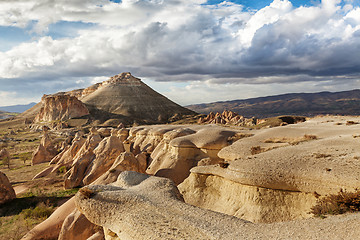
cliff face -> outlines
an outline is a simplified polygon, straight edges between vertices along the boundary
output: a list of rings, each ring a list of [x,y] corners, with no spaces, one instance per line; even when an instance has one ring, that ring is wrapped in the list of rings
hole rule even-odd
[[[45,95],[42,99],[43,106],[35,118],[35,122],[40,122],[44,121],[48,122],[52,121],[61,120],[61,121],[70,119],[71,118],[81,117],[89,114],[88,110],[84,104],[74,96],[67,95],[63,94],[57,95],[51,95],[49,96]]]

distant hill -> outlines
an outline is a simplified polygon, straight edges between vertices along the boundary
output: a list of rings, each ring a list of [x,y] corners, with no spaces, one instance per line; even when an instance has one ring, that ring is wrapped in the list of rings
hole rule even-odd
[[[224,110],[231,110],[246,117],[252,117],[263,118],[284,115],[290,115],[313,116],[321,114],[354,115],[360,115],[360,90],[350,90],[352,91],[334,92],[304,93],[295,93],[272,96],[263,97],[240,100],[226,101],[203,104],[190,105],[185,107],[197,112],[207,114],[210,112],[221,112]]]
[[[0,111],[0,120],[3,119],[4,119],[16,116],[18,114],[16,113],[12,113],[8,112]]]
[[[34,102],[31,103],[26,105],[18,105],[6,106],[0,107],[0,111],[11,112],[21,113],[31,108],[35,105],[37,104]]]

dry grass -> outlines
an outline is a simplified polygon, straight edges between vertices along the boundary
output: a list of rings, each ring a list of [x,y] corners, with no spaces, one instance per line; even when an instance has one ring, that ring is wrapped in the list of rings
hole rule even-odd
[[[32,187],[28,192],[21,195],[17,198],[0,206],[0,239],[11,239],[18,240],[35,226],[44,220],[59,206],[76,193],[77,189],[67,190],[61,190],[58,188],[52,188],[52,191],[48,190],[43,190],[41,185],[40,187]]]
[[[251,147],[251,154],[253,155],[258,154],[264,152],[265,152],[265,148],[264,148],[260,146],[255,146]]]
[[[322,217],[325,215],[333,215],[342,214],[347,212],[351,212],[360,211],[360,190],[353,192],[347,192],[342,190],[337,194],[332,194],[323,198],[318,200],[316,205],[311,208],[311,213],[318,217]]]
[[[246,133],[237,133],[233,136],[228,138],[227,141],[231,144],[238,140],[245,138],[251,137],[255,135],[254,134]]]
[[[265,140],[264,143],[287,143],[291,145],[296,145],[302,142],[304,142],[318,139],[319,138],[315,135],[311,135],[305,134],[304,136],[296,138],[289,138],[285,137],[279,138],[270,138]]]

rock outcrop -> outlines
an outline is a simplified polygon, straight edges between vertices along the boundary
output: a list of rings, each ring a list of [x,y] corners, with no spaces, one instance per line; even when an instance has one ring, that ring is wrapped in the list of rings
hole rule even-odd
[[[335,218],[306,220],[271,224],[256,224],[224,214],[198,208],[184,203],[180,194],[174,183],[169,179],[150,176],[134,172],[123,172],[115,183],[111,185],[97,185],[85,187],[76,194],[76,206],[90,221],[103,227],[106,236],[110,239],[132,239],[136,240],[167,239],[294,239],[356,239],[360,233],[360,214],[347,215]]]
[[[245,140],[240,140],[220,150],[218,156],[227,162],[227,166],[200,166],[191,169],[191,176],[178,186],[186,202],[204,208],[236,216],[254,222],[268,222],[283,221],[301,218],[308,218],[311,207],[315,205],[317,197],[338,193],[340,189],[354,191],[360,184],[360,169],[357,158],[360,153],[358,149],[358,141],[353,136],[356,126],[351,127],[339,126],[330,121],[324,121],[320,118],[295,125],[290,125],[280,128],[264,129],[257,131],[252,131],[255,135]]]
[[[89,114],[87,107],[79,100],[75,96],[71,96],[64,93],[61,93],[53,95],[44,95],[42,99],[42,103],[43,105],[39,112],[35,118],[35,122],[43,122],[62,121],[74,118],[85,116]]]
[[[206,117],[203,117],[199,118],[198,123],[203,124],[222,124],[238,126],[253,126],[257,124],[258,120],[254,118],[245,118],[242,116],[232,111],[225,110],[221,113],[217,112],[217,113],[210,112]]]
[[[87,185],[93,182],[108,170],[109,170],[117,158],[121,153],[125,151],[123,144],[120,140],[116,135],[118,130],[113,130],[111,136],[104,138],[94,150],[95,158],[91,162],[87,168],[87,170],[83,179],[83,185]]]
[[[48,132],[48,129],[44,128],[43,132],[43,136],[41,140],[40,144],[33,154],[32,159],[32,165],[33,165],[46,162],[50,162],[52,158],[54,158],[58,153],[56,149]]]
[[[85,140],[79,132],[77,132],[72,142],[71,146],[67,146],[64,150],[54,157],[50,162],[50,166],[42,171],[32,178],[35,179],[47,176],[51,174],[56,173],[58,172],[60,168],[70,169],[71,166],[76,155],[79,151],[85,142]]]
[[[131,146],[130,151],[135,154],[142,153],[146,153],[150,155],[149,160],[149,165],[146,171],[147,174],[171,178],[177,184],[181,183],[189,174],[192,167],[196,166],[201,160],[209,158],[212,164],[218,163],[223,161],[216,155],[222,148],[231,144],[238,139],[244,136],[240,131],[230,129],[214,125],[198,126],[194,125],[190,126],[161,125],[155,126],[144,126],[131,128],[128,139],[127,140]]]
[[[9,180],[6,175],[2,172],[0,172],[0,204],[10,201],[15,198],[16,198],[16,195],[14,190]]]
[[[95,157],[94,150],[102,140],[99,134],[95,128],[92,128],[88,137],[85,142],[75,156],[72,163],[71,168],[66,174],[64,184],[65,188],[71,188],[83,185],[82,181],[85,174],[89,165]]]

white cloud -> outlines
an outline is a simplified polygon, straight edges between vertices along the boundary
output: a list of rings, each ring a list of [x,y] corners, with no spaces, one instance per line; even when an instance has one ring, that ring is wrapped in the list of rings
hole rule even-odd
[[[130,71],[136,76],[161,81],[196,81],[217,84],[236,83],[249,89],[263,87],[257,92],[276,92],[276,88],[265,88],[266,84],[308,82],[322,82],[330,86],[337,83],[336,79],[341,78],[346,86],[349,78],[360,78],[360,8],[352,5],[351,0],[341,8],[339,0],[324,0],[319,5],[295,8],[289,0],[275,0],[268,6],[257,11],[250,11],[237,4],[226,2],[216,5],[202,5],[206,0],[170,0],[166,1],[154,0],[125,0],[119,4],[105,0],[98,1],[92,0],[60,1],[46,0],[16,0],[14,1],[0,1],[0,25],[23,27],[34,24],[33,30],[41,35],[29,42],[22,43],[5,52],[0,52],[0,82],[6,83],[6,87],[0,87],[1,90],[13,91],[26,81],[41,89],[46,81],[48,91],[74,87],[124,71]],[[94,27],[80,30],[76,37],[55,39],[47,35],[48,25],[60,21],[95,23]],[[225,91],[231,92],[232,88],[223,87],[224,95],[233,96]],[[205,87],[210,95],[213,87]]]

